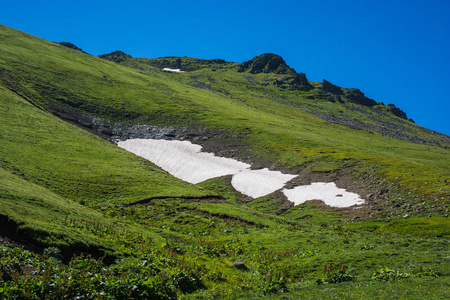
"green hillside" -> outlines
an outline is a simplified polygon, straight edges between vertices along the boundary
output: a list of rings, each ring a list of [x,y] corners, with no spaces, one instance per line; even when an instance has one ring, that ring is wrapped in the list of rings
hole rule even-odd
[[[291,68],[276,54],[263,54],[243,63],[176,57],[152,59],[134,58],[120,51],[96,57],[66,45],[50,42],[0,25],[0,295],[13,299],[72,298],[78,297],[114,299],[130,298],[205,299],[269,297],[295,299],[355,298],[436,299],[448,297],[449,252],[447,248],[450,229],[448,218],[450,137],[418,126],[399,108],[369,99],[358,89],[338,87],[328,82],[309,82],[306,75]],[[341,187],[360,194],[367,200],[362,208],[331,209],[318,201],[310,201],[294,207],[278,192],[258,199],[247,198],[233,190],[228,177],[212,179],[195,185],[181,181],[152,164],[115,146],[117,139],[152,136],[148,128],[167,130],[167,139],[188,139],[217,154],[240,159],[256,166],[300,174],[300,182],[334,181]],[[248,272],[232,266],[237,261],[244,262]],[[184,72],[164,72],[163,68],[179,69]]]

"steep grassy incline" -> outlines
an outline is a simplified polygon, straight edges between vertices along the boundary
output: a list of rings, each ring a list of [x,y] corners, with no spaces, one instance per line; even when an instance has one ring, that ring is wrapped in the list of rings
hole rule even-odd
[[[1,117],[2,136],[1,159],[3,168],[20,176],[27,180],[49,189],[72,200],[77,201],[124,203],[133,202],[155,196],[204,196],[205,194],[194,186],[176,179],[146,161],[134,156],[110,143],[92,135],[72,125],[68,124],[45,112],[39,110],[0,86],[1,99]]]
[[[107,220],[99,213],[88,207],[105,207],[134,202],[154,197],[158,198],[173,197],[204,197],[212,194],[173,177],[146,161],[118,148],[114,145],[61,120],[35,107],[4,87],[0,86],[0,211],[1,225],[0,235],[12,236],[22,242],[40,246],[50,245],[57,246],[64,251],[66,258],[73,252],[97,253],[97,255],[105,255],[105,250],[117,249],[112,243],[88,233],[83,234],[67,227],[69,220],[83,220],[113,227],[111,220]],[[119,221],[114,227],[131,230],[133,226],[123,224]]]
[[[140,60],[134,60],[135,70],[1,26],[0,78],[3,85],[35,105],[64,118],[108,136],[119,122],[194,128],[200,127],[223,130],[229,134],[240,134],[246,137],[237,145],[240,156],[264,166],[270,166],[293,171],[306,170],[311,173],[322,173],[332,178],[353,168],[353,178],[363,179],[360,187],[368,192],[372,186],[379,190],[384,187],[379,182],[386,179],[404,192],[400,194],[389,195],[390,203],[383,204],[393,207],[400,198],[406,198],[407,205],[415,205],[426,200],[429,206],[438,205],[440,215],[444,210],[443,206],[448,200],[448,158],[449,152],[446,138],[422,130],[416,125],[384,110],[388,108],[382,105],[367,107],[351,102],[359,94],[352,90],[346,91],[340,101],[331,102],[329,98],[338,99],[335,94],[326,94],[320,84],[314,83],[306,90],[293,90],[277,86],[278,82],[286,82],[286,74],[238,72],[238,64],[214,61],[213,68],[203,61],[190,59],[189,66],[199,61],[201,68],[190,72],[178,73],[165,72],[146,63],[144,68],[138,68],[144,63]],[[318,117],[322,112],[343,119],[354,120],[378,127],[380,120],[396,128],[396,132],[423,141],[414,143],[397,138],[390,138],[375,130],[363,127],[359,129],[327,122]],[[345,187],[352,187],[352,180]],[[406,211],[401,211],[396,215],[403,215]]]
[[[259,297],[291,299],[380,298],[436,299],[449,297],[448,278],[450,271],[448,243],[450,227],[446,212],[449,196],[448,183],[450,170],[446,137],[427,132],[410,122],[395,115],[381,104],[366,108],[351,101],[350,91],[341,98],[326,94],[320,83],[306,82],[292,70],[278,67],[268,73],[257,73],[259,66],[240,67],[234,63],[193,59],[163,58],[156,61],[127,58],[129,65],[122,66],[0,25],[0,298],[23,299],[95,298],[113,299],[252,299]],[[216,178],[194,185],[178,180],[146,161],[119,148],[111,140],[144,134],[148,124],[169,130],[172,138],[181,132],[187,137],[195,136],[206,148],[251,162],[256,166],[274,168],[299,174],[298,185],[314,181],[336,181],[339,185],[367,196],[367,204],[360,208],[333,209],[315,200],[293,207],[277,192],[255,200],[246,199],[231,188],[229,178]],[[366,126],[359,129],[325,121],[322,112],[367,123],[379,124],[379,118],[396,126],[404,121],[408,138],[390,137]],[[160,67],[186,67],[185,73],[164,72]],[[423,139],[413,143],[410,137]]]

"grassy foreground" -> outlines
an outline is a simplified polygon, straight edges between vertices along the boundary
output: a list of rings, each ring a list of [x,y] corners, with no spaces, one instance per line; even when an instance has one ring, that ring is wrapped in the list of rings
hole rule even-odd
[[[325,121],[306,111],[335,113],[371,122],[370,116],[399,124],[407,121],[353,104],[344,99],[344,104],[328,101],[319,90],[301,91],[260,84],[283,75],[239,73],[235,63],[204,64],[188,59],[190,66],[201,66],[185,73],[166,73],[143,59],[130,59],[121,66],[0,25],[0,297],[8,299],[176,299],[232,299],[265,297],[269,299],[449,299],[449,249],[450,224],[447,218],[449,169],[447,144],[438,138],[440,144],[416,144],[368,130],[359,130]],[[336,180],[347,187],[376,197],[360,209],[332,209],[315,200],[292,208],[277,193],[256,200],[244,198],[233,191],[227,178],[214,179],[195,185],[180,181],[151,164],[80,128],[50,114],[68,112],[114,123],[204,127],[244,135],[242,142],[251,160],[266,166],[300,173],[311,179]],[[424,139],[436,137],[409,122],[405,127]]]

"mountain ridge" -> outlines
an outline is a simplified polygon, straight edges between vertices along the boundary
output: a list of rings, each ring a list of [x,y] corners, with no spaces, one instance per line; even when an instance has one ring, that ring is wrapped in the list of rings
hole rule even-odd
[[[281,56],[270,53],[262,54],[242,63],[234,63],[219,59],[203,59],[183,57],[164,57],[155,59],[135,58],[120,51],[107,54],[98,56],[103,59],[115,61],[115,55],[121,55],[120,64],[129,66],[129,62],[138,66],[131,65],[132,68],[142,69],[143,64],[162,69],[167,68],[179,69],[183,71],[192,72],[204,68],[210,68],[214,72],[223,68],[232,68],[241,73],[262,74],[268,74],[273,73],[282,76],[274,79],[265,79],[257,81],[251,79],[250,83],[262,86],[276,86],[284,89],[304,91],[317,91],[313,97],[321,97],[331,102],[335,102],[345,105],[346,101],[374,109],[380,113],[389,113],[414,124],[414,120],[408,118],[405,112],[393,104],[385,104],[366,97],[359,89],[351,88],[343,88],[335,85],[324,79],[321,85],[311,86],[304,73],[297,73],[293,68],[289,67]],[[438,139],[421,138],[413,137],[415,133],[401,125],[394,125],[389,121],[380,123],[375,117],[368,122],[362,122],[358,120],[327,113],[327,111],[317,112],[305,110],[319,117],[325,121],[346,126],[357,129],[366,129],[375,131],[388,137],[398,138],[420,144],[429,143],[446,147],[439,140],[440,138],[450,143],[450,137],[444,134],[437,133]],[[194,86],[209,89],[215,89],[208,85],[195,79]],[[425,130],[435,136],[435,131]]]
[[[272,73],[286,75],[290,75],[281,81],[277,80],[267,84],[272,84],[289,89],[305,90],[307,91],[314,88],[308,81],[304,73],[298,73],[286,63],[281,56],[271,53],[266,53],[256,56],[251,60],[238,64],[238,71],[241,73],[248,72],[252,74],[267,73]],[[376,102],[372,99],[366,97],[359,89],[349,88],[342,88],[331,83],[323,78],[322,90],[334,96],[339,96],[344,95],[355,103],[367,106],[374,106],[381,103]],[[154,60],[150,64],[154,67],[179,69],[182,71],[194,71],[194,69],[184,66],[183,60],[194,58],[180,57],[171,56],[173,57],[163,57],[155,59],[150,59],[142,58],[148,60]],[[120,63],[133,57],[121,51],[115,51],[110,53],[97,56],[100,58]],[[393,104],[386,104],[390,107],[390,111],[398,117],[412,121],[413,120],[407,118],[406,113]],[[234,64],[221,59],[198,59],[197,57],[196,61],[213,64]],[[169,61],[166,59],[175,59],[175,61]],[[338,101],[341,102],[340,97]]]

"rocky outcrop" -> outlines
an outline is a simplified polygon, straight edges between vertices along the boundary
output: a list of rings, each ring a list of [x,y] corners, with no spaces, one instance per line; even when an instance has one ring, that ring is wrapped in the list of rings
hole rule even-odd
[[[322,89],[323,91],[336,95],[343,95],[344,93],[343,89],[342,88],[331,83],[324,79],[323,78]]]
[[[309,90],[313,88],[308,81],[304,73],[297,73],[294,68],[289,67],[281,56],[274,54],[270,53],[266,53],[256,57],[251,60],[241,63],[238,69],[238,72],[248,72],[252,74],[265,73],[272,73],[281,75],[285,75],[287,76],[269,83],[285,89],[296,90]]]
[[[345,97],[349,100],[355,103],[362,105],[371,107],[377,105],[377,102],[365,96],[363,92],[362,92],[358,89],[345,89]]]
[[[139,63],[144,65],[148,65],[162,69],[165,68],[175,69],[179,69],[182,71],[193,71],[198,70],[204,68],[212,69],[213,71],[235,64],[226,61],[222,59],[201,59],[185,57],[160,57],[162,58],[150,59],[138,59]]]
[[[130,58],[132,58],[133,57],[121,51],[117,51],[107,54],[105,54],[98,56],[100,58],[118,63],[119,63],[126,60]]]
[[[338,101],[342,103],[340,96],[345,94],[346,98],[351,101],[358,104],[371,107],[380,104],[384,103],[378,103],[372,99],[365,96],[363,92],[358,89],[346,89],[344,94],[344,89],[331,83],[324,79],[323,78],[322,90],[328,93],[333,97],[331,102]],[[386,105],[387,110],[396,116],[406,120],[408,120],[407,116],[405,112],[398,108],[393,104]],[[339,97],[338,100],[334,97]]]
[[[65,47],[70,48],[75,50],[80,51],[84,53],[85,53],[82,49],[73,44],[69,42],[60,42],[57,44],[59,44]]]
[[[238,72],[246,72],[248,71],[253,74],[262,73],[288,74],[296,73],[294,69],[290,68],[285,62],[281,56],[274,54],[270,53],[266,53],[256,57],[251,60],[242,63],[239,67]]]
[[[155,67],[161,68],[162,69],[164,68],[179,69],[183,71],[186,71],[186,68],[183,66],[182,61],[180,58],[173,59],[165,58],[160,58],[162,59],[152,60],[150,64]]]
[[[406,120],[408,119],[406,113],[400,109],[398,108],[393,104],[388,104],[387,107],[390,112],[399,117]]]
[[[313,88],[309,83],[304,73],[296,73],[296,74],[292,76],[288,76],[284,78],[279,80],[275,80],[275,85],[282,88],[292,90],[309,90]]]

